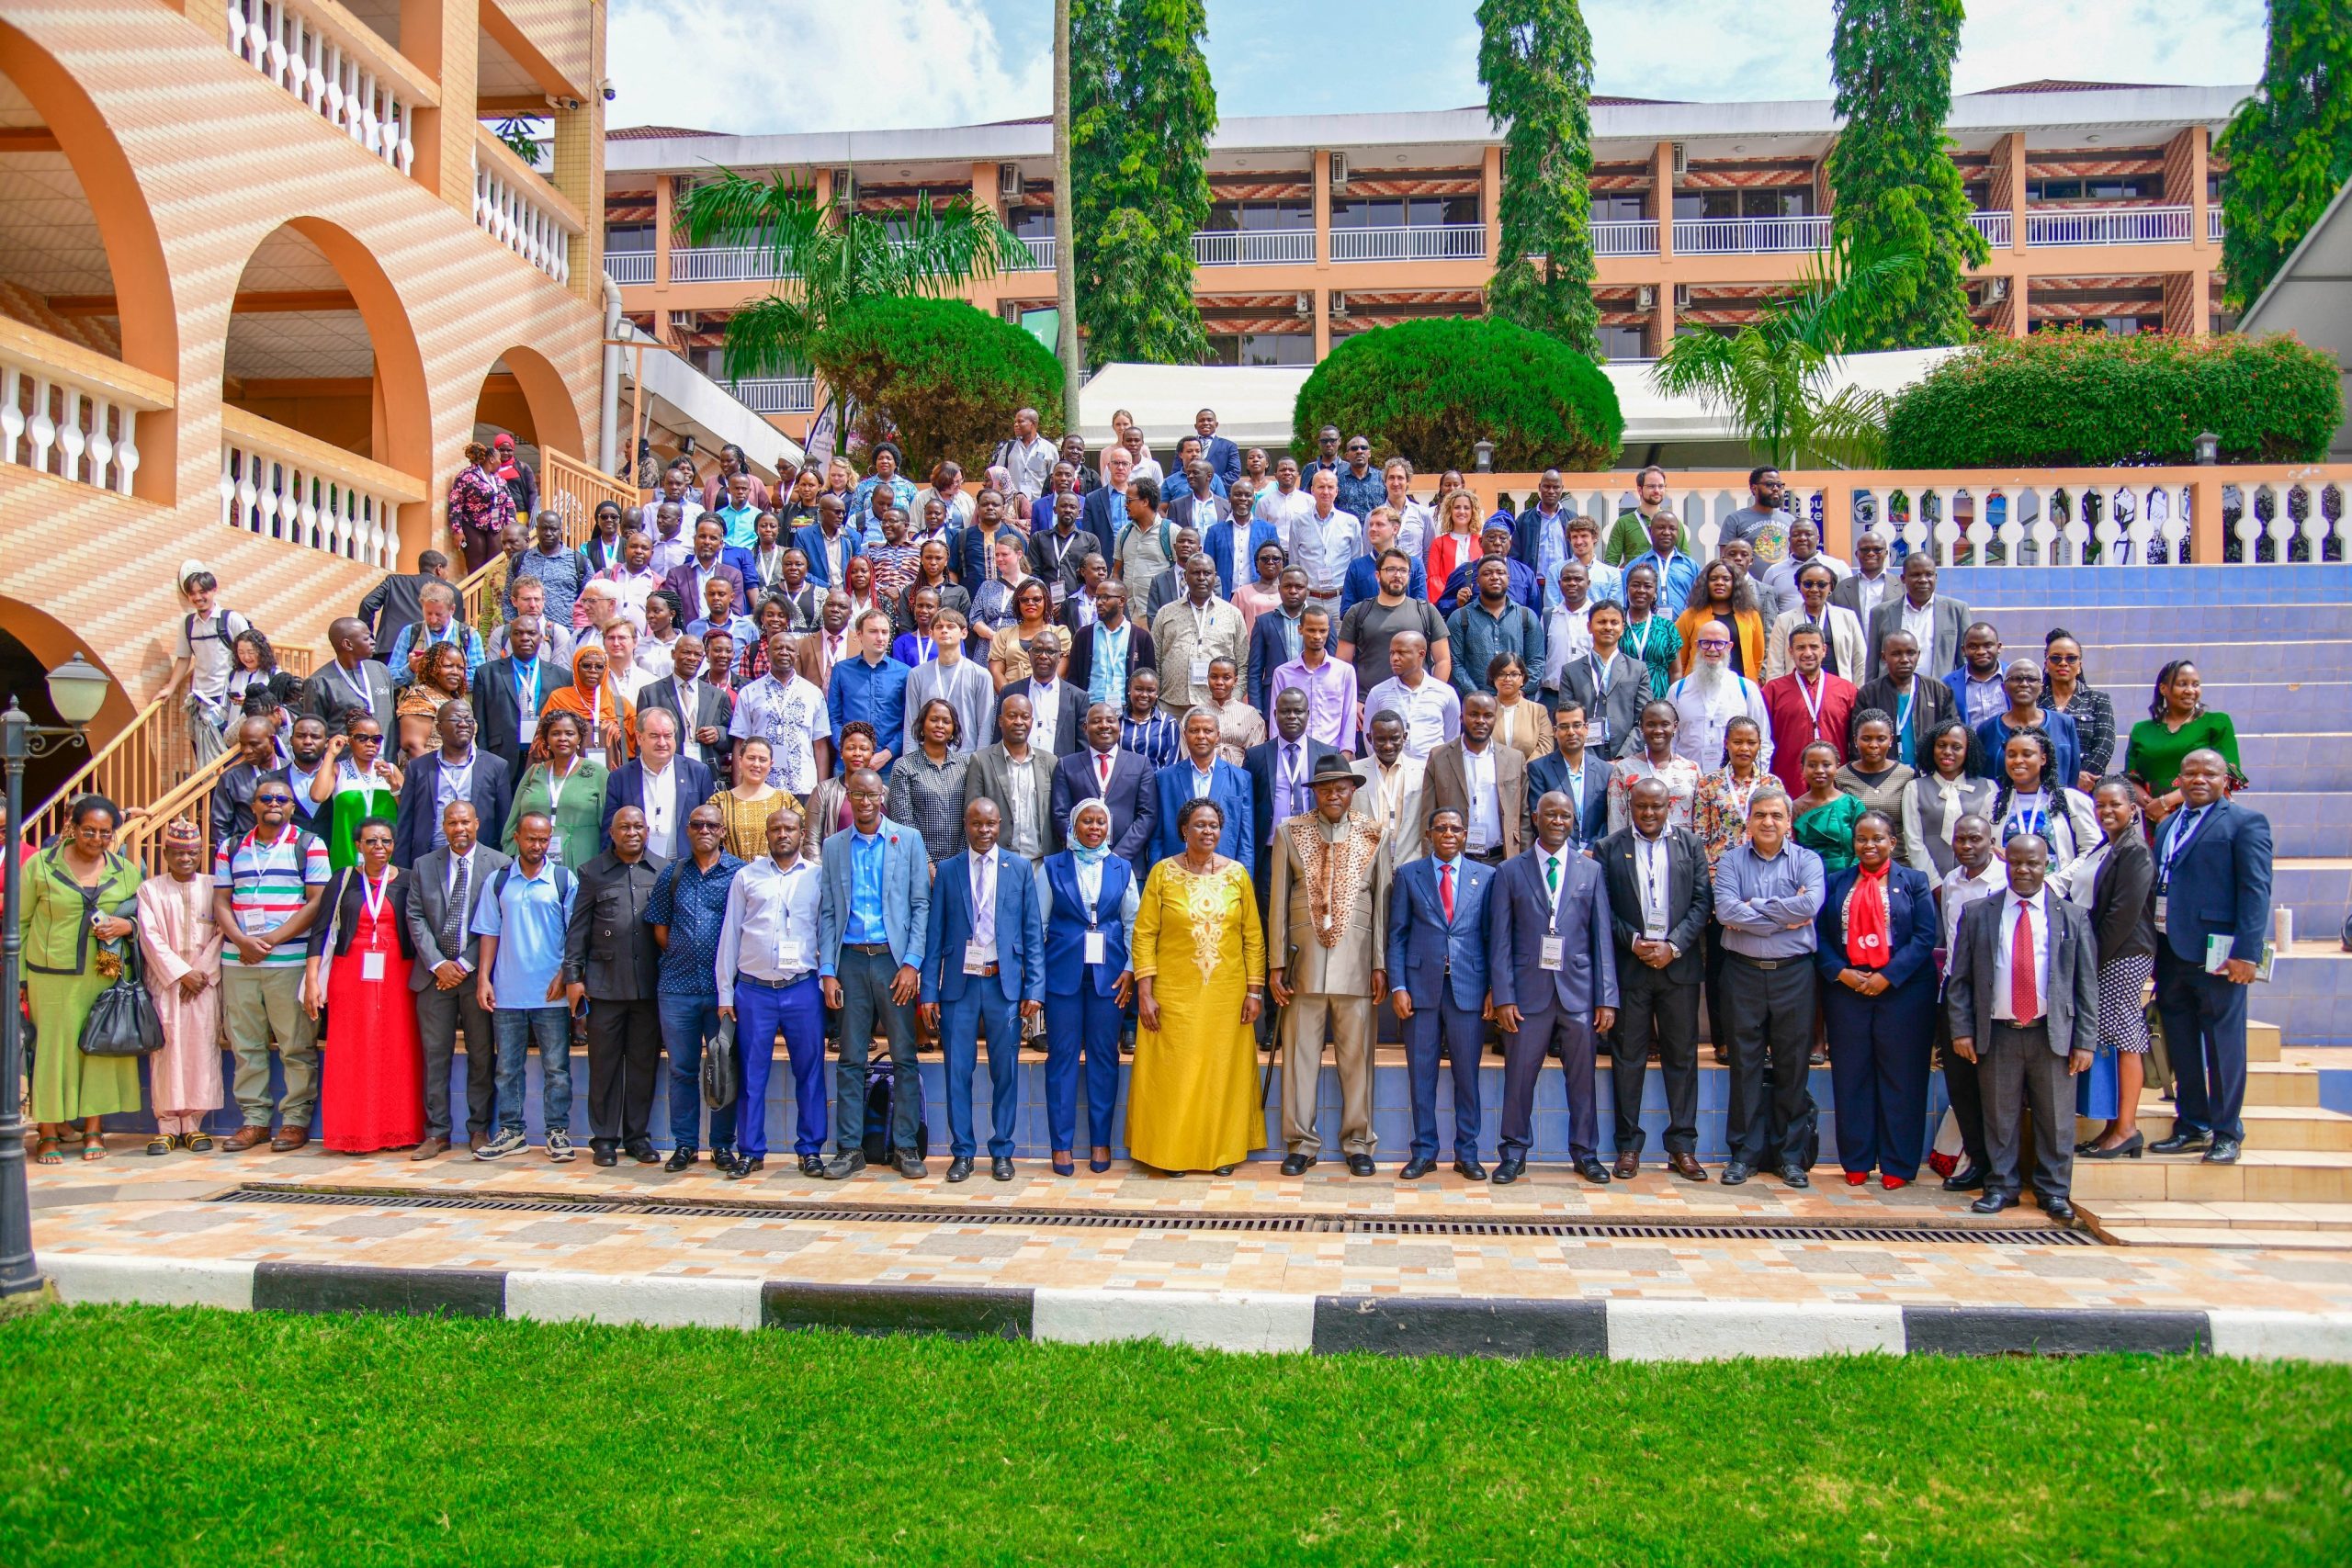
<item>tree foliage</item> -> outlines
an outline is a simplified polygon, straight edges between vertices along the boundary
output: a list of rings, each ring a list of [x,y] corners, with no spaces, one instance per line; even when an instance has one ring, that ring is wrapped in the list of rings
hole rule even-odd
[[[1838,0],[1831,52],[1836,113],[1843,125],[1827,160],[1835,232],[1851,254],[1879,253],[1909,255],[1917,263],[1902,284],[1881,292],[1854,331],[1853,350],[1911,348],[1965,342],[1972,334],[1966,290],[1966,269],[1988,259],[1989,248],[1969,221],[1972,210],[1943,129],[1951,108],[1951,74],[1964,17],[1963,0]]]
[[[2050,331],[2021,338],[1989,338],[1948,359],[1893,399],[1887,423],[1891,461],[1897,467],[2092,466],[2154,461],[2184,465],[2194,460],[2195,436],[2216,432],[2224,462],[2312,461],[2324,457],[2341,412],[2335,359],[2280,333],[2252,339],[2233,334],[2195,338],[2154,333],[2118,336],[2100,332]]]
[[[2249,307],[2352,174],[2352,13],[2341,0],[2271,0],[2264,77],[2256,95],[2241,105],[2215,148],[2228,164],[2223,179],[2225,299],[2233,310]]]
[[[1487,293],[1487,309],[1494,317],[1552,335],[1582,355],[1598,355],[1599,310],[1591,292],[1594,266],[1589,231],[1591,39],[1576,0],[1482,0],[1476,14],[1481,31],[1478,68],[1490,121],[1504,131],[1499,253]]]
[[[762,178],[723,169],[684,194],[681,219],[690,244],[748,248],[761,254],[790,287],[752,301],[729,319],[723,361],[729,377],[788,374],[814,361],[813,344],[836,313],[856,303],[879,299],[936,299],[958,293],[967,282],[989,276],[1028,255],[1025,246],[989,209],[977,206],[967,192],[940,202],[922,194],[911,210],[885,220],[838,198],[819,202],[813,189],[782,174]],[[1057,393],[1043,406],[1059,407]]]
[[[984,471],[989,457],[1021,407],[1057,410],[1062,376],[1057,360],[1030,333],[961,300],[879,297],[852,300],[835,308],[811,343],[811,361],[831,388],[856,404],[859,429],[870,442],[894,434],[918,474],[941,458],[952,458],[974,475]]]
[[[1216,101],[1204,51],[1206,29],[1204,0],[1071,0],[1071,178],[1077,306],[1091,366],[1114,361],[1195,365],[1208,347],[1193,288],[1193,235],[1210,217],[1207,146],[1217,122]]]
[[[1614,388],[1593,362],[1554,337],[1489,317],[1482,319],[1430,319],[1364,332],[1340,340],[1304,382],[1295,406],[1295,451],[1303,457],[1315,449],[1314,434],[1327,423],[1370,437],[1378,454],[1402,454],[1423,472],[1472,468],[1477,441],[1491,440],[1496,469],[1521,471],[1554,467],[1587,472],[1603,468],[1616,457],[1623,423]]]

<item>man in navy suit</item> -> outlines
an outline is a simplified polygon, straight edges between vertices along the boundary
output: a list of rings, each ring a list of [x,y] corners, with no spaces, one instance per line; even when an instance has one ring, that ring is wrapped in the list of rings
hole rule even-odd
[[[1389,904],[1385,960],[1393,1006],[1403,1025],[1413,1122],[1410,1153],[1401,1179],[1417,1180],[1435,1168],[1439,1140],[1436,1096],[1441,1043],[1452,1061],[1454,1169],[1467,1179],[1485,1180],[1487,1173],[1478,1158],[1481,1111],[1478,1074],[1487,1004],[1491,883],[1498,873],[1463,855],[1467,823],[1461,810],[1448,805],[1431,812],[1425,830],[1430,852],[1396,870]]]
[[[1043,921],[1035,873],[1025,858],[997,851],[1001,815],[991,799],[972,799],[964,811],[967,850],[939,863],[931,901],[921,984],[920,1016],[939,1036],[944,1055],[952,1157],[946,1179],[953,1184],[969,1179],[977,1149],[972,1113],[972,1086],[980,1035],[986,1034],[991,1087],[991,1176],[998,1181],[1012,1181],[1022,1019],[1042,1015],[1044,992]]]
[[[1569,799],[1572,810],[1572,836],[1579,845],[1590,846],[1607,834],[1609,761],[1587,750],[1588,725],[1585,708],[1574,702],[1563,702],[1555,714],[1555,750],[1528,764],[1525,787],[1530,800],[1540,802],[1544,795],[1558,791]]]
[[[1535,809],[1536,843],[1501,866],[1489,897],[1492,908],[1488,974],[1498,1025],[1505,1034],[1505,1091],[1497,1184],[1513,1182],[1522,1175],[1532,1137],[1533,1100],[1542,1064],[1554,1048],[1560,1052],[1570,1118],[1570,1153],[1578,1174],[1596,1186],[1608,1184],[1611,1173],[1598,1159],[1594,1035],[1612,1028],[1618,994],[1609,904],[1600,867],[1571,848],[1572,807],[1565,795],[1542,795]]]
[[[2157,838],[2154,915],[2158,934],[2156,998],[2177,1078],[2177,1116],[2172,1135],[2150,1146],[2154,1154],[2186,1153],[2203,1147],[2205,1163],[2234,1164],[2244,1138],[2241,1116],[2246,1084],[2247,987],[2255,981],[2271,917],[2272,836],[2267,818],[2226,798],[2227,763],[2218,751],[2200,748],[2185,758],[2177,782],[2183,803],[2163,825]],[[2209,969],[2209,950],[2215,938],[2226,939],[2229,952],[2218,974]]]
[[[718,787],[714,774],[704,764],[679,754],[678,720],[673,711],[664,708],[641,709],[639,717],[639,755],[611,773],[605,793],[601,836],[607,848],[611,846],[611,825],[617,811],[632,807],[645,813],[648,826],[646,850],[666,860],[689,852],[683,827],[687,814],[711,798]]]
[[[1241,454],[1235,443],[1216,434],[1219,423],[1214,409],[1204,408],[1196,413],[1194,430],[1204,442],[1203,456],[1217,477],[1228,487],[1239,480],[1242,471]]]
[[[1295,566],[1284,569],[1277,577],[1278,607],[1259,613],[1250,624],[1244,674],[1249,704],[1262,713],[1268,712],[1271,683],[1275,671],[1301,656],[1303,649],[1303,616],[1307,603],[1308,584],[1306,570]],[[1331,626],[1327,609],[1327,629]]]
[[[1247,773],[1218,757],[1219,735],[1216,716],[1196,708],[1187,715],[1181,730],[1185,754],[1158,773],[1154,781],[1154,828],[1149,857],[1151,864],[1182,852],[1176,818],[1185,803],[1196,797],[1208,797],[1219,807],[1223,828],[1216,852],[1253,870],[1261,858],[1261,836],[1254,830],[1251,782]]]
[[[921,1089],[910,1011],[920,994],[932,894],[932,874],[923,840],[912,828],[886,818],[887,785],[875,771],[862,768],[844,780],[854,824],[827,837],[820,854],[818,968],[825,1006],[842,1016],[832,1123],[838,1152],[824,1168],[825,1179],[845,1179],[866,1168],[859,1130],[865,1126],[866,1058],[876,1029],[886,1034],[893,1066],[891,1100],[894,1164],[901,1177],[917,1180],[928,1173],[918,1151]]]
[[[1052,814],[1065,841],[1069,840],[1070,816],[1080,802],[1091,798],[1102,800],[1111,813],[1110,852],[1135,865],[1138,883],[1149,869],[1141,859],[1153,836],[1156,795],[1151,766],[1143,757],[1120,746],[1119,709],[1108,703],[1096,703],[1085,711],[1083,746],[1058,760],[1054,770],[1051,804]]]
[[[430,852],[445,847],[440,815],[450,800],[467,800],[474,806],[479,821],[503,823],[511,803],[514,776],[502,758],[475,746],[477,718],[469,701],[455,697],[442,705],[435,721],[442,746],[407,763],[395,819],[394,864],[407,871]]]
[[[1265,851],[1284,821],[1313,809],[1315,797],[1309,782],[1322,758],[1339,755],[1335,748],[1306,736],[1310,706],[1304,689],[1284,690],[1273,705],[1274,736],[1245,751],[1243,768],[1249,776],[1257,854],[1253,873],[1262,917],[1270,893],[1273,856]]]
[[[1671,796],[1664,782],[1651,777],[1636,783],[1630,794],[1631,825],[1600,841],[1596,852],[1610,910],[1621,999],[1611,1066],[1615,1111],[1616,1180],[1634,1179],[1645,1139],[1641,1115],[1647,1056],[1655,1045],[1666,1089],[1668,1120],[1663,1139],[1669,1170],[1690,1181],[1708,1179],[1696,1157],[1698,1092],[1697,1008],[1703,968],[1702,940],[1713,905],[1711,869],[1701,842],[1689,829],[1669,825]]]

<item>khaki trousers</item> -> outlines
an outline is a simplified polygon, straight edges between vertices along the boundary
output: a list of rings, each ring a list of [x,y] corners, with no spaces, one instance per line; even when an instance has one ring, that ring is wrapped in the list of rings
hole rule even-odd
[[[223,964],[221,996],[227,1032],[234,1063],[233,1093],[245,1125],[268,1127],[272,1111],[269,1091],[269,1059],[274,1037],[283,1062],[284,1095],[277,1108],[286,1125],[308,1130],[317,1103],[320,1063],[315,1022],[300,1005],[299,995],[305,970],[300,964],[250,966],[230,961]]]
[[[1324,1038],[1328,1020],[1334,1046],[1341,1090],[1341,1151],[1370,1155],[1377,1145],[1372,1128],[1372,1002],[1369,997],[1301,993],[1283,1010],[1283,1130],[1287,1150],[1293,1154],[1317,1156],[1320,1146],[1316,1123]]]

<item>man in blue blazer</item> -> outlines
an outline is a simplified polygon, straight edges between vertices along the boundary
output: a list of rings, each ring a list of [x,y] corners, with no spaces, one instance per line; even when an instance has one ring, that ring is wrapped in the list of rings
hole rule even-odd
[[[1218,756],[1219,734],[1215,716],[1196,709],[1186,717],[1182,730],[1185,755],[1158,773],[1154,781],[1154,828],[1149,857],[1151,864],[1182,852],[1177,815],[1186,802],[1202,795],[1213,800],[1221,810],[1222,827],[1216,852],[1251,869],[1254,878],[1261,837],[1255,831],[1250,775]]]
[[[1194,430],[1204,442],[1203,456],[1218,478],[1228,487],[1239,480],[1242,473],[1242,462],[1239,449],[1234,442],[1216,434],[1219,422],[1214,410],[1204,408],[1196,413]]]
[[[666,860],[688,852],[684,818],[696,807],[711,799],[718,785],[707,766],[679,754],[678,720],[674,711],[659,707],[642,710],[639,716],[639,755],[610,773],[605,793],[600,836],[605,846],[611,847],[611,825],[617,811],[631,807],[645,812],[648,819],[647,851]]]
[[[1470,1180],[1485,1180],[1488,1173],[1477,1158],[1482,1118],[1478,1076],[1487,997],[1490,888],[1497,871],[1463,855],[1467,824],[1461,810],[1449,805],[1432,811],[1426,828],[1429,853],[1396,869],[1390,897],[1385,961],[1394,1009],[1403,1024],[1414,1133],[1402,1179],[1419,1179],[1435,1168],[1439,1140],[1436,1096],[1441,1044],[1452,1063],[1454,1170]]]
[[[469,701],[455,697],[442,705],[435,721],[442,746],[406,764],[395,820],[394,864],[405,870],[443,844],[440,821],[445,768],[452,776],[451,787],[474,805],[479,821],[503,823],[511,803],[514,775],[503,759],[475,745],[477,719]]]
[[[2255,979],[2269,926],[2273,866],[2271,829],[2267,818],[2227,798],[2228,764],[2217,750],[2199,749],[2184,759],[2177,783],[2183,804],[2163,823],[2155,843],[2154,919],[2157,931],[2156,999],[2177,1078],[2177,1112],[2174,1134],[2150,1146],[2153,1154],[2186,1153],[2203,1147],[2205,1163],[2234,1164],[2243,1142],[2242,1112],[2246,1085],[2247,988]],[[2209,970],[2209,953],[2216,938],[2227,940],[2228,953],[2219,974]]]
[[[967,850],[940,863],[930,905],[921,984],[921,1016],[938,1034],[944,1049],[952,1155],[946,1180],[959,1184],[970,1177],[977,1147],[972,1119],[972,1083],[980,1035],[986,1033],[991,1086],[991,1176],[998,1181],[1012,1181],[1022,1020],[1042,1014],[1044,992],[1043,920],[1035,871],[1024,857],[998,852],[1001,816],[993,801],[982,796],[968,803],[964,817]]]
[[[803,525],[793,535],[792,545],[802,552],[808,562],[808,581],[824,587],[832,587],[833,556],[838,554],[844,570],[848,558],[865,553],[860,531],[848,525],[846,508],[841,497],[828,492],[819,498],[819,522]]]
[[[1259,551],[1267,545],[1281,546],[1280,536],[1273,523],[1254,517],[1250,521],[1246,545],[1240,556],[1239,575],[1236,575],[1235,538],[1236,527],[1230,515],[1207,526],[1202,536],[1202,548],[1215,561],[1219,575],[1219,596],[1229,599],[1238,587],[1257,581],[1256,562]]]
[[[1535,810],[1536,843],[1499,867],[1493,890],[1488,975],[1498,1025],[1505,1033],[1505,1090],[1497,1183],[1515,1182],[1522,1174],[1532,1138],[1532,1102],[1542,1065],[1554,1047],[1560,1052],[1570,1118],[1570,1153],[1578,1174],[1596,1186],[1609,1183],[1610,1173],[1598,1158],[1594,1035],[1612,1028],[1618,992],[1608,900],[1600,866],[1571,847],[1572,808],[1566,797],[1555,792],[1540,798]]]
[[[1278,576],[1279,607],[1260,613],[1250,624],[1244,673],[1248,703],[1261,714],[1268,712],[1271,683],[1276,670],[1300,657],[1304,612],[1307,603],[1307,577],[1303,568],[1286,567]],[[1327,645],[1337,625],[1327,620]]]
[[[1150,868],[1141,859],[1152,840],[1157,804],[1154,771],[1144,757],[1119,745],[1121,715],[1110,703],[1096,703],[1087,709],[1084,720],[1084,744],[1055,763],[1050,809],[1064,841],[1069,842],[1070,816],[1081,800],[1102,799],[1112,816],[1109,852],[1134,865],[1138,884]]]
[[[1608,784],[1611,771],[1608,759],[1587,748],[1588,728],[1585,709],[1576,703],[1563,703],[1555,714],[1555,750],[1527,765],[1526,790],[1529,800],[1539,803],[1545,795],[1558,791],[1569,799],[1572,810],[1572,838],[1581,846],[1596,845],[1608,832]]]
[[[901,1176],[913,1180],[928,1174],[918,1153],[920,1088],[912,1025],[928,933],[932,891],[929,858],[921,833],[884,816],[887,785],[876,771],[861,768],[845,780],[853,825],[826,838],[820,857],[818,970],[826,1007],[840,1013],[842,1024],[831,1125],[839,1151],[824,1168],[827,1179],[845,1179],[866,1168],[861,1134],[865,1124],[866,1057],[876,1027],[886,1034],[894,1069],[891,1100],[894,1166]]]

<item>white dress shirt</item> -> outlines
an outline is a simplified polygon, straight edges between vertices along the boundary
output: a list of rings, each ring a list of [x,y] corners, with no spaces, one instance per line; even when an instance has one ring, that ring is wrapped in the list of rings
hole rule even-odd
[[[762,856],[747,863],[730,884],[716,957],[716,976],[719,1006],[731,1008],[737,973],[775,985],[800,979],[816,969],[821,877],[814,863],[797,855],[789,867],[780,869],[771,856]]]
[[[675,856],[679,819],[677,795],[678,769],[675,761],[657,773],[650,768],[643,770],[643,811],[647,823],[646,851],[667,859]]]
[[[1499,813],[1499,795],[1492,739],[1486,748],[1474,751],[1465,739],[1462,750],[1465,786],[1470,805],[1466,847],[1472,854],[1485,853],[1501,845],[1503,835]]]
[[[1926,606],[1914,605],[1905,595],[1901,612],[1902,629],[1913,638],[1918,648],[1921,668],[1931,669],[1934,654],[1934,640],[1936,600],[1932,595]]]
[[[2046,886],[2029,900],[2018,897],[2013,890],[2004,893],[1994,954],[1993,1016],[1998,1021],[2030,1023],[2036,1020],[2014,1020],[2011,1008],[2012,954],[2016,926],[2022,910],[2030,910],[2035,995],[2046,1017],[2049,998],[2048,979],[2049,934],[2048,891]]]
[[[1374,687],[1365,699],[1364,713],[1367,722],[1385,711],[1396,711],[1405,722],[1408,732],[1403,754],[1417,761],[1425,760],[1430,751],[1460,735],[1460,697],[1452,685],[1425,671],[1419,686],[1409,686],[1394,675]]]
[[[1948,953],[1956,946],[1958,928],[1962,915],[1970,905],[1984,897],[2000,894],[2007,886],[2006,867],[1998,858],[1990,859],[1983,870],[1972,876],[1958,864],[1941,879],[1939,901],[1942,929],[1942,944]]]
[[[1061,707],[1061,682],[1057,680],[1049,683],[1036,682],[1033,679],[1030,694],[1033,719],[1030,742],[1033,749],[1058,755],[1062,750],[1057,744],[1057,729]]]
[[[1892,573],[1883,570],[1874,577],[1858,571],[1852,575],[1856,585],[1857,614],[1866,626],[1873,611],[1892,593],[1900,592],[1899,580]]]
[[[973,913],[972,934],[970,940],[972,949],[993,956],[997,953],[996,908],[998,870],[997,851],[992,849],[984,854],[968,855],[969,882]],[[951,953],[951,959],[961,958]]]

